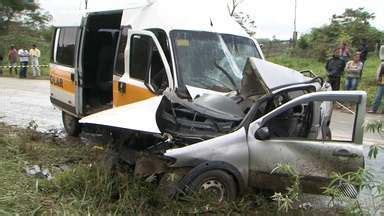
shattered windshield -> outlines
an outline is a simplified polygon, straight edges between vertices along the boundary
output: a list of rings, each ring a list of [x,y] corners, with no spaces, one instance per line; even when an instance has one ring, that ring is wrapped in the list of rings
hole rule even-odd
[[[248,57],[254,57],[261,58],[254,43],[251,39],[245,37],[207,32],[183,31],[171,31],[171,38],[173,42],[180,84],[184,86],[188,85],[190,86],[223,92],[228,92],[240,89],[240,85],[245,64]]]

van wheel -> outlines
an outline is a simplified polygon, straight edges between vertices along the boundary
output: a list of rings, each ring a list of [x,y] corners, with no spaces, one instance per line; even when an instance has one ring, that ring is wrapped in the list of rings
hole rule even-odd
[[[201,174],[197,177],[191,182],[190,187],[193,191],[199,193],[204,197],[208,197],[210,201],[211,200],[220,203],[224,201],[231,201],[236,198],[237,190],[236,184],[234,179],[231,175],[226,172],[219,170],[212,170]]]
[[[79,119],[76,118],[68,114],[63,111],[62,114],[62,119],[64,127],[64,128],[66,132],[69,136],[78,137],[81,131],[81,128],[79,123]]]

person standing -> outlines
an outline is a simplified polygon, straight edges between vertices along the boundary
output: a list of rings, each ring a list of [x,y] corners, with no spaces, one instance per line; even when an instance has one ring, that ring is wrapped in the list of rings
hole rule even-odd
[[[351,55],[350,56],[350,51],[345,42],[344,41],[338,49],[337,49],[339,53],[340,58],[344,60],[346,62],[348,61]]]
[[[359,53],[360,51],[360,60],[363,64],[363,66],[360,76],[362,76],[364,69],[365,63],[367,59],[369,50],[368,45],[366,40],[363,40],[363,42],[361,46],[358,50]]]
[[[360,55],[361,54],[357,53],[353,56],[353,59],[346,64],[345,72],[347,77],[346,78],[345,89],[348,90],[356,90],[360,76],[362,68],[363,68],[363,64],[360,60]]]
[[[376,95],[374,101],[374,102],[371,108],[368,112],[371,113],[377,113],[378,110],[381,104],[381,101],[384,95],[384,46],[381,46],[380,57],[381,63],[378,69],[376,77],[377,87]],[[384,111],[383,112],[384,114]]]
[[[21,68],[20,70],[19,77],[22,78],[26,78],[27,76],[27,69],[29,61],[29,54],[27,50],[22,48],[18,51],[18,52],[20,63]]]
[[[0,75],[4,74],[3,73],[2,66],[3,56],[4,55],[0,54]]]
[[[325,68],[327,72],[329,83],[331,84],[332,88],[332,90],[340,90],[340,79],[346,65],[344,60],[340,58],[338,50],[335,50],[333,56],[328,60],[327,60]]]
[[[40,76],[39,58],[40,58],[41,53],[39,49],[37,48],[35,44],[33,44],[32,47],[29,52],[31,63],[33,75],[34,77],[36,76]]]
[[[366,62],[369,50],[368,45],[366,40],[364,40],[361,46],[358,50],[359,53],[360,51],[360,60],[364,65],[365,63]]]
[[[12,45],[9,50],[8,53],[9,70],[10,75],[12,75],[12,71],[14,70],[15,71],[15,75],[17,75],[17,64],[18,52],[15,47],[15,46]]]

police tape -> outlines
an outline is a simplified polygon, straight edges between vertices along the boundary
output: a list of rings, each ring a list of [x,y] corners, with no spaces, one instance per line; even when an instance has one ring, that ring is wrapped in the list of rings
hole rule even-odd
[[[0,66],[0,68],[10,68],[8,69],[13,68],[27,68],[25,67],[30,68],[36,68],[45,67],[49,67],[49,65],[39,65],[33,66],[35,65],[30,65],[24,66],[26,65],[21,66],[23,65],[9,66],[10,65],[6,66]]]

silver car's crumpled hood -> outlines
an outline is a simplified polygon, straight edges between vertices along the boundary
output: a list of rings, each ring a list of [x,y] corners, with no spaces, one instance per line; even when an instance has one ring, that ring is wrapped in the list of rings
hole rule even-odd
[[[282,66],[261,59],[255,58],[249,58],[244,70],[243,74],[243,78],[240,90],[240,93],[244,96],[249,97],[247,96],[259,95],[269,93],[274,90],[286,86],[302,83],[311,79],[306,77],[298,71]]]

